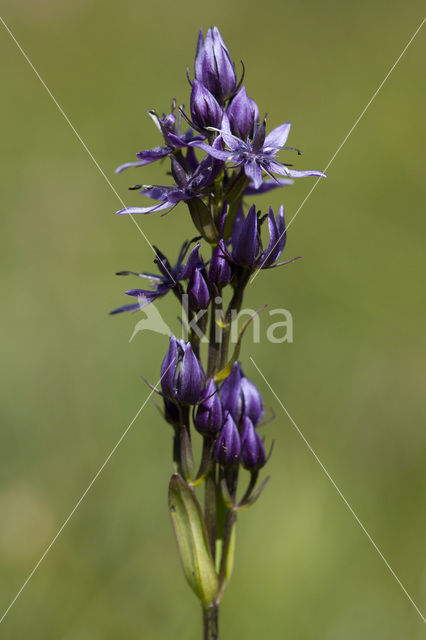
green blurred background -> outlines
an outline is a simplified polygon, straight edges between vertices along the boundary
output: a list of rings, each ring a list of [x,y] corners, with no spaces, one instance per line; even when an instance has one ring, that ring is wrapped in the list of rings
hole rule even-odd
[[[426,223],[424,212],[424,65],[426,32],[420,33],[296,219],[289,233],[287,255],[304,257],[290,267],[260,274],[248,292],[248,306],[286,307],[294,317],[294,344],[244,344],[245,371],[257,384],[278,416],[265,433],[277,443],[268,468],[273,477],[258,505],[240,516],[235,574],[222,606],[222,639],[240,638],[353,640],[363,638],[394,640],[424,638],[423,622],[248,359],[252,355],[419,607],[426,600],[426,566],[424,554],[425,346],[424,254]],[[120,204],[6,31],[2,28],[2,179],[1,278],[3,298],[0,478],[0,609],[4,611],[148,394],[140,374],[156,381],[167,341],[164,336],[141,332],[129,343],[136,316],[108,317],[108,310],[124,303],[126,282],[114,276],[116,269],[151,269],[153,253],[130,220],[112,216]],[[291,119],[293,126],[289,143],[304,149],[299,168],[323,168],[421,21],[423,2],[255,2],[248,0],[206,2],[5,1],[3,17],[126,204],[138,204],[138,196],[126,190],[131,183],[164,181],[160,164],[115,177],[114,168],[160,140],[145,110],[168,110],[171,98],[188,101],[185,67],[192,64],[198,28],[218,25],[235,60],[244,59],[247,91],[269,115],[270,127]],[[82,640],[201,638],[199,607],[181,574],[167,512],[166,493],[170,472],[170,433],[151,402],[144,410],[2,624],[0,638]],[[183,205],[168,217],[150,216],[138,219],[149,239],[173,256],[179,241],[193,234]],[[308,179],[257,201],[261,206],[284,204],[290,219],[314,183]],[[158,305],[165,317],[175,318],[177,311],[171,298]]]

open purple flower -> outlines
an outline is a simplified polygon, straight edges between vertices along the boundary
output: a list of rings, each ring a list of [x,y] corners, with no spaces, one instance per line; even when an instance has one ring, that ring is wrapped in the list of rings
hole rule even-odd
[[[117,174],[130,167],[137,167],[146,165],[166,157],[178,149],[186,147],[190,142],[204,139],[204,135],[195,135],[191,128],[181,135],[181,116],[180,112],[177,118],[173,112],[167,115],[163,114],[161,118],[152,110],[148,112],[164,138],[165,146],[154,147],[153,149],[141,151],[136,154],[139,159],[139,161],[122,164],[115,171]]]
[[[255,125],[252,139],[243,140],[232,134],[228,116],[224,114],[222,122],[222,128],[218,130],[228,150],[221,150],[204,142],[196,141],[190,143],[191,146],[196,146],[215,158],[224,161],[232,161],[234,167],[242,167],[246,176],[252,181],[255,189],[259,189],[262,184],[262,170],[274,180],[274,172],[290,178],[295,178],[311,176],[326,177],[322,171],[302,171],[290,169],[287,165],[279,162],[275,157],[279,150],[294,150],[294,148],[285,146],[291,126],[289,122],[285,123],[274,129],[266,136],[266,130],[265,123]]]
[[[125,311],[135,311],[143,308],[152,302],[168,293],[169,291],[174,290],[180,297],[183,292],[180,282],[191,277],[193,273],[202,263],[198,251],[201,243],[197,243],[190,253],[186,265],[183,262],[190,246],[192,242],[185,242],[181,249],[175,266],[172,266],[163,253],[156,247],[154,247],[156,254],[155,262],[160,272],[160,275],[148,273],[138,273],[130,271],[122,271],[117,273],[117,275],[134,275],[149,280],[151,284],[155,286],[154,290],[138,289],[131,289],[126,291],[126,294],[137,298],[138,302],[122,306],[110,312],[110,316]]]
[[[117,215],[132,214],[146,214],[166,210],[163,215],[171,211],[182,201],[187,201],[204,195],[204,191],[215,179],[222,169],[223,163],[213,158],[205,158],[196,168],[193,172],[187,173],[182,166],[173,156],[171,160],[172,166],[172,174],[175,181],[175,186],[164,186],[158,185],[148,186],[141,189],[140,193],[148,197],[159,201],[158,204],[146,207],[127,207],[116,212]],[[220,142],[218,137],[216,147],[219,148]]]
[[[298,258],[294,258],[280,263],[276,263],[285,246],[286,240],[286,230],[283,205],[279,206],[276,217],[271,206],[268,215],[260,218],[260,212],[256,212],[256,208],[253,204],[245,218],[242,206],[237,210],[232,228],[230,248],[226,246],[225,242],[221,241],[218,245],[218,249],[223,257],[232,263],[250,269],[266,269],[287,264]],[[267,217],[268,222],[269,236],[268,244],[264,250],[261,235],[261,227]]]

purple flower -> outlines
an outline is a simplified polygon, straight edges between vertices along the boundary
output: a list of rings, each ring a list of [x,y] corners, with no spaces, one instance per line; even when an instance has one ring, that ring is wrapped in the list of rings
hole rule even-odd
[[[172,157],[171,161],[172,165],[172,174],[175,181],[175,186],[165,186],[157,185],[145,187],[140,190],[141,194],[160,202],[156,205],[145,207],[127,207],[116,212],[117,215],[132,214],[146,214],[166,210],[163,216],[171,211],[182,201],[187,201],[197,197],[203,196],[205,190],[215,179],[222,169],[222,163],[212,158],[205,158],[196,168],[193,172],[187,173],[180,163],[176,159]],[[216,147],[220,147],[220,142],[217,138]]]
[[[178,406],[173,402],[167,399],[168,398],[163,398],[164,404],[164,417],[167,422],[174,428],[178,428],[180,424],[180,415]]]
[[[266,457],[263,443],[261,438],[255,429],[250,417],[244,417],[242,422],[241,439],[241,443],[242,447],[241,452],[241,462],[244,468],[252,471],[260,469],[266,462]]]
[[[283,206],[279,207],[276,218],[271,206],[268,213],[269,243],[264,251],[261,235],[261,227],[266,217],[259,219],[259,215],[253,204],[245,218],[242,207],[238,209],[232,226],[231,243],[232,248],[228,249],[224,242],[219,246],[223,256],[233,263],[251,269],[264,269],[287,264],[287,262],[274,264],[283,251],[286,241],[286,231]]]
[[[239,433],[236,425],[230,413],[225,417],[225,421],[217,439],[215,447],[215,457],[218,462],[224,466],[232,465],[238,462],[241,451],[241,442]]]
[[[203,140],[205,136],[199,135],[194,135],[193,131],[190,129],[181,135],[181,113],[177,119],[173,112],[160,118],[154,111],[149,111],[148,113],[164,137],[165,146],[155,147],[152,149],[142,151],[136,154],[140,161],[121,164],[115,171],[117,174],[130,167],[134,167],[143,166],[151,163],[168,156],[176,150],[187,146],[189,142]]]
[[[235,422],[239,425],[244,417],[248,417],[254,424],[258,424],[264,415],[263,400],[261,395],[254,384],[249,379],[245,377],[238,362],[233,365],[230,375],[223,382],[220,392],[223,410],[230,412]]]
[[[202,29],[200,29],[195,60],[195,78],[205,86],[215,97],[222,105],[232,94],[236,87],[236,76],[234,66],[228,50],[217,27],[212,27],[208,29],[204,42]]]
[[[233,98],[227,109],[227,115],[229,120],[231,132],[240,139],[252,138],[255,124],[257,124],[259,119],[259,111],[257,105],[252,99],[248,98],[245,88],[241,87]]]
[[[169,349],[164,359],[161,369],[161,385],[164,396],[176,404],[191,405],[197,404],[201,399],[204,386],[205,376],[201,365],[193,351],[190,343],[186,343],[171,336],[170,340]]]
[[[138,298],[138,302],[120,307],[110,312],[111,316],[124,311],[135,311],[141,309],[150,303],[166,294],[171,290],[175,290],[179,296],[183,293],[180,282],[191,277],[195,269],[202,264],[198,251],[201,243],[197,243],[190,253],[186,264],[182,263],[192,242],[185,242],[180,251],[176,265],[172,267],[170,263],[163,253],[157,247],[153,247],[156,253],[155,261],[161,274],[159,275],[148,273],[138,273],[130,271],[121,271],[116,275],[134,275],[148,280],[156,287],[152,290],[138,289],[131,289],[126,291],[126,294]]]
[[[229,150],[221,150],[202,142],[191,142],[190,145],[200,148],[213,157],[225,161],[232,161],[234,167],[242,166],[245,174],[253,184],[255,189],[259,189],[262,184],[262,171],[274,179],[273,173],[277,173],[292,178],[311,176],[326,177],[322,171],[304,171],[292,170],[286,165],[277,161],[275,157],[279,150],[294,149],[285,145],[290,129],[290,122],[285,123],[274,129],[265,137],[265,123],[255,125],[253,138],[245,141],[232,134],[228,116],[224,114],[222,122],[222,128],[218,131]]]
[[[198,406],[194,421],[195,428],[201,433],[215,433],[220,430],[223,424],[223,414],[221,401],[214,382],[211,378],[205,388],[202,402]]]

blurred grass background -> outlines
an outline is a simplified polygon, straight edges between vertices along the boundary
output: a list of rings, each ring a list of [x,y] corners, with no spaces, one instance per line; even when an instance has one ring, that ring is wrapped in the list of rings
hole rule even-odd
[[[273,479],[256,507],[240,515],[235,575],[222,605],[223,639],[417,639],[424,636],[422,621],[248,360],[252,355],[420,608],[426,600],[426,566],[424,554],[425,344],[424,248],[425,34],[422,30],[290,229],[286,255],[304,255],[294,266],[261,274],[247,293],[248,306],[286,307],[294,316],[294,344],[244,344],[245,373],[256,382],[278,415],[266,433],[277,442],[269,467]],[[109,310],[125,302],[125,282],[113,276],[116,269],[151,269],[152,252],[130,220],[112,216],[119,202],[4,29],[0,39],[2,66],[2,202],[0,270],[3,305],[1,385],[2,443],[0,450],[0,608],[3,612],[146,397],[141,374],[156,381],[167,338],[142,332],[129,344],[136,316],[108,317]],[[138,196],[127,191],[129,184],[164,180],[160,164],[115,177],[113,168],[160,141],[145,112],[148,107],[167,111],[172,97],[188,101],[185,67],[192,64],[198,28],[217,23],[235,60],[244,59],[247,89],[274,126],[291,119],[293,126],[289,143],[304,149],[299,168],[323,168],[423,18],[423,2],[269,2],[261,6],[251,0],[213,3],[83,2],[5,0],[3,17],[125,202],[137,205]],[[202,631],[197,602],[182,578],[166,509],[166,492],[170,471],[170,433],[150,402],[0,627],[0,638],[81,640],[199,638]],[[167,218],[148,216],[138,220],[149,239],[173,257],[178,241],[193,234],[183,205]],[[259,201],[265,207],[283,202],[290,219],[314,183],[307,179]],[[158,305],[166,318],[177,316],[172,299]]]

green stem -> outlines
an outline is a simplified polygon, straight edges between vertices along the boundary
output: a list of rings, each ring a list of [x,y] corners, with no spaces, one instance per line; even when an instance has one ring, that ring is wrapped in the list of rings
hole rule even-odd
[[[211,553],[214,562],[215,558],[216,546],[216,493],[215,470],[215,465],[212,461],[210,469],[206,477],[205,484],[205,501],[204,505],[205,509],[205,523],[209,540]]]
[[[233,312],[238,314],[241,308],[244,294],[244,291],[250,277],[250,272],[247,268],[243,273],[234,291],[234,293],[227,309],[225,317],[225,327],[223,330],[222,339],[221,354],[220,369],[226,366],[228,359],[228,352],[230,337],[231,326],[233,318]]]
[[[207,608],[203,608],[203,624],[204,634],[203,636],[204,640],[218,640],[218,613],[219,607],[217,604],[213,604]]]
[[[208,359],[207,376],[208,378],[213,377],[217,370],[220,356],[220,337],[217,336],[216,317],[216,312],[217,310],[221,311],[222,305],[220,293],[218,289],[214,287],[211,303],[210,316],[210,332],[209,336]],[[218,301],[216,304],[216,298]]]

